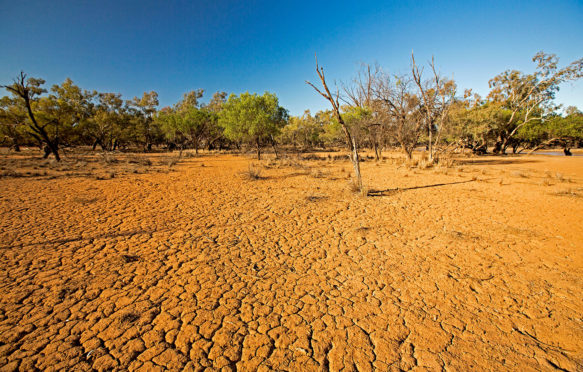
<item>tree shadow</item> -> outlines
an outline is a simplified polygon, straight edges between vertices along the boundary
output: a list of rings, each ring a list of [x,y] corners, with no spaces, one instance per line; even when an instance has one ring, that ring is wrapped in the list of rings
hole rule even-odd
[[[417,189],[430,188],[451,185],[468,183],[472,182],[476,182],[478,180],[467,180],[465,181],[460,181],[447,183],[429,184],[431,185],[416,186],[404,188],[396,188],[381,190],[368,190],[367,196],[377,197],[384,196],[389,196],[397,194],[405,191]],[[481,181],[487,181],[488,179]]]
[[[152,234],[156,230],[128,230],[130,231],[117,232],[113,232],[105,234],[101,234],[89,237],[82,237],[82,236],[67,238],[50,240],[39,242],[32,243],[16,244],[9,246],[0,246],[0,249],[9,249],[29,247],[37,246],[50,245],[57,245],[70,243],[72,242],[87,241],[91,244],[94,240],[103,239],[115,238],[120,237],[131,237],[137,235]]]
[[[514,158],[512,159],[456,159],[454,163],[461,165],[497,165],[516,164],[537,163],[541,160],[527,159]]]

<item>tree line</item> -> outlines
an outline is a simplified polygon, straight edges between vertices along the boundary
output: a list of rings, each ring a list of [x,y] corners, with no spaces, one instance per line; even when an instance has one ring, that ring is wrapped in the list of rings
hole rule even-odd
[[[400,148],[410,159],[415,148],[425,145],[430,161],[438,161],[443,154],[462,148],[469,148],[477,154],[532,151],[544,146],[561,145],[568,154],[569,148],[583,144],[583,113],[574,107],[567,107],[562,115],[553,100],[562,84],[574,81],[583,76],[583,58],[559,68],[556,55],[539,52],[534,57],[535,71],[529,74],[514,70],[506,71],[490,79],[490,93],[483,98],[469,90],[459,92],[455,81],[440,74],[433,58],[425,65],[419,65],[412,54],[410,72],[394,75],[377,66],[363,65],[356,77],[330,89],[326,81],[323,68],[316,63],[318,85],[307,82],[330,103],[331,109],[313,113],[306,111],[302,116],[291,116],[280,104],[277,95],[267,92],[262,95],[247,93],[229,95],[225,92],[215,92],[207,104],[202,102],[204,91],[200,89],[185,93],[180,101],[171,106],[159,108],[158,94],[154,91],[126,100],[120,94],[83,90],[70,79],[46,89],[44,80],[21,73],[12,83],[3,86],[9,94],[0,99],[0,146],[9,146],[18,151],[21,146],[37,145],[44,150],[44,158],[52,155],[59,161],[63,147],[88,146],[105,151],[130,149],[143,151],[185,149],[230,149],[253,148],[260,159],[263,147],[271,146],[277,154],[278,146],[294,147],[297,151],[348,145],[355,172],[359,175],[358,152],[362,147],[370,148],[378,159],[385,148]]]

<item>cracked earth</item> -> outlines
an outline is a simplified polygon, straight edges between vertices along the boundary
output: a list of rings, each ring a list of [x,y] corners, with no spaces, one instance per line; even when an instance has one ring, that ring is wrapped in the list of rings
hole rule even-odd
[[[335,371],[406,370],[583,370],[583,157],[564,158],[547,156],[463,159],[451,169],[408,168],[393,160],[363,163],[364,182],[376,196],[363,197],[349,190],[349,162],[328,160],[304,160],[288,165],[266,160],[261,163],[261,179],[251,180],[243,176],[252,160],[238,155],[207,155],[186,159],[165,172],[118,174],[112,178],[75,175],[48,178],[46,174],[0,178],[0,370],[331,370]]]

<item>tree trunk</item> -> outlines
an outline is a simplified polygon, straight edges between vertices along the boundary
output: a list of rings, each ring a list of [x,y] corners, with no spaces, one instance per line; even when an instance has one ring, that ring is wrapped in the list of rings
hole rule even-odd
[[[404,151],[406,155],[408,160],[411,160],[412,158],[412,149],[409,149],[406,145],[402,143],[401,146],[402,150]]]
[[[271,138],[271,143],[274,150],[275,155],[276,159],[279,159],[279,156],[278,155],[276,143],[272,135]]]
[[[363,192],[358,152],[356,143],[344,121],[340,112],[339,97],[338,93],[335,100],[326,83],[323,69],[319,67],[316,58],[316,71],[320,79],[324,89],[324,93],[310,82],[306,81],[307,84],[311,86],[331,104],[335,115],[342,128],[345,135],[346,141],[350,149],[351,158],[355,171],[356,181],[360,191]]]
[[[360,168],[360,161],[356,143],[356,142],[353,136],[352,139],[352,151],[351,160],[353,164],[354,169],[356,178],[356,181],[359,191],[363,192],[363,188],[361,175]]]
[[[433,140],[431,124],[429,124],[429,143],[428,147],[429,155],[429,161],[432,162],[433,162]]]
[[[49,150],[49,153],[53,153],[54,156],[56,161],[60,161],[60,157],[58,149],[58,144],[52,143],[54,142],[47,139],[47,146]],[[48,157],[48,156],[49,155],[45,156]]]
[[[261,160],[261,156],[260,145],[259,139],[257,139],[256,142],[257,158],[259,160]]]

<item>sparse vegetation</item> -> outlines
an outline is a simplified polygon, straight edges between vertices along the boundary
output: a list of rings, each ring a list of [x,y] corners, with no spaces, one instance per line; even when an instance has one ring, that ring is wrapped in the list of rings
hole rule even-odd
[[[581,1],[546,2],[430,2],[124,1],[5,1],[0,12],[2,48],[0,102],[0,371],[433,371],[583,371],[583,111],[569,104],[581,102],[583,19]],[[557,46],[567,61],[541,51],[531,58],[537,44]],[[364,58],[387,65],[359,63]]]
[[[254,163],[250,163],[246,172],[244,172],[244,176],[249,180],[254,181],[262,179],[262,171],[261,167]]]

